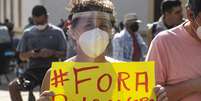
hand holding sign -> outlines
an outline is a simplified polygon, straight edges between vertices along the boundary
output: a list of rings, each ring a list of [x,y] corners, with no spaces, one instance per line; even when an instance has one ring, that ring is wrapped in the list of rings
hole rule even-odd
[[[49,97],[50,98],[54,96],[54,93],[49,91],[47,91],[43,92],[40,96],[40,98],[36,101],[50,101]]]
[[[155,90],[155,91],[157,98],[158,101],[168,101],[167,92],[166,93],[165,88],[160,85],[157,85],[154,90]]]

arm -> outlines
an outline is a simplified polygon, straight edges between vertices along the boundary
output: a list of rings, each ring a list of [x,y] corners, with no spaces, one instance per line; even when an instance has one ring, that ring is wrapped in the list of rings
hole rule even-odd
[[[22,61],[26,61],[30,59],[31,58],[35,58],[39,57],[39,54],[38,53],[34,51],[34,48],[33,50],[28,48],[29,46],[28,41],[31,36],[29,36],[28,31],[25,31],[23,36],[21,40],[19,42],[17,46],[17,47],[16,51],[19,52],[19,56]]]
[[[39,56],[44,58],[53,57],[60,58],[64,58],[66,53],[65,51],[60,51],[48,49],[44,48],[45,49],[41,49],[39,53]]]
[[[165,46],[168,46],[164,44],[166,39],[166,37],[162,38],[164,36],[157,36],[153,41],[153,42],[150,47],[147,57],[146,61],[155,61],[155,70],[156,80],[157,84],[160,84],[165,87],[169,101],[176,101],[180,100],[185,97],[191,95],[191,94],[200,92],[201,86],[201,78],[196,79],[194,80],[184,81],[184,82],[172,85],[170,85],[166,84],[167,80],[169,74],[167,74],[169,69],[169,59],[167,55],[168,47]]]
[[[26,61],[32,56],[31,53],[32,52],[23,52],[25,53],[20,53],[19,56],[22,61]]]
[[[59,36],[59,40],[58,49],[53,51],[53,56],[56,56],[58,58],[65,58],[67,54],[67,40],[65,35],[63,31],[61,29]]]
[[[185,97],[194,93],[199,93],[201,90],[201,84],[200,86],[201,82],[201,78],[196,79],[183,82],[178,84],[166,86],[164,86],[167,92],[167,95],[169,99],[169,101],[176,101],[180,100]]]
[[[50,88],[50,70],[51,72],[50,68],[46,73],[43,80],[41,88],[41,93],[45,91],[48,91]]]
[[[62,30],[58,30],[57,36],[58,35],[57,37],[59,41],[59,42],[55,48],[54,49],[50,49],[44,48],[39,51],[40,56],[44,58],[52,57],[57,58],[65,58],[66,57],[67,43],[66,38]]]
[[[34,52],[32,49],[31,51],[25,52],[21,52],[19,55],[19,56],[22,61],[26,61],[30,59],[31,58],[38,58],[39,56],[39,54]]]
[[[53,56],[60,58],[65,58],[65,56],[66,52],[64,51],[53,51]]]
[[[54,93],[50,91],[49,92],[50,87],[49,82],[50,84],[50,70],[48,70],[43,80],[43,82],[41,88],[41,93],[40,91],[41,94],[38,100],[36,101],[51,101],[50,98],[55,95],[54,94]]]
[[[40,58],[41,57],[46,58],[52,56],[58,58],[64,58],[65,56],[65,52],[63,51],[58,51],[46,49],[40,49],[42,50],[38,53],[34,52],[34,50],[33,50],[26,52],[21,52],[19,55],[19,56],[22,61],[26,61],[30,59],[31,58]]]

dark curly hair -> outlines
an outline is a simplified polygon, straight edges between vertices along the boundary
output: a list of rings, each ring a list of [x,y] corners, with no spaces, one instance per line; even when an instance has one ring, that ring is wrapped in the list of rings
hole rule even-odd
[[[111,0],[71,0],[68,5],[67,9],[70,11],[71,15],[72,15],[76,13],[91,11],[97,11],[109,13],[109,14],[114,15],[114,10],[114,6]],[[74,26],[77,25],[78,19],[72,19],[72,27],[76,27]],[[115,21],[114,16],[113,16],[111,20],[112,25],[114,25]]]
[[[71,0],[69,3],[68,7],[71,13],[85,12],[88,11],[100,11],[110,13],[112,14],[114,11],[114,6],[111,0]]]

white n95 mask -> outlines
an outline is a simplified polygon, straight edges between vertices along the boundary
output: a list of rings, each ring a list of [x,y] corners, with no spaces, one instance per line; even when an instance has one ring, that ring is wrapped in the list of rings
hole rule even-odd
[[[94,29],[87,31],[81,34],[81,36],[79,38],[79,44],[82,50],[85,54],[91,58],[95,58],[101,55],[106,49],[109,43],[109,36],[107,32],[102,30],[98,28],[94,28]]]
[[[49,24],[45,24],[43,25],[36,25],[36,28],[39,30],[44,30],[48,25]]]

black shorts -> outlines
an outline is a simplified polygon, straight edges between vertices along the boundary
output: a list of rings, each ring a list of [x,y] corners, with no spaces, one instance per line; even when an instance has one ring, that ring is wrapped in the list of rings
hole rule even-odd
[[[19,90],[24,91],[28,91],[32,90],[37,86],[41,86],[43,79],[45,75],[45,74],[49,68],[29,68],[31,69],[27,69],[22,75],[22,76],[17,79],[18,85]]]

